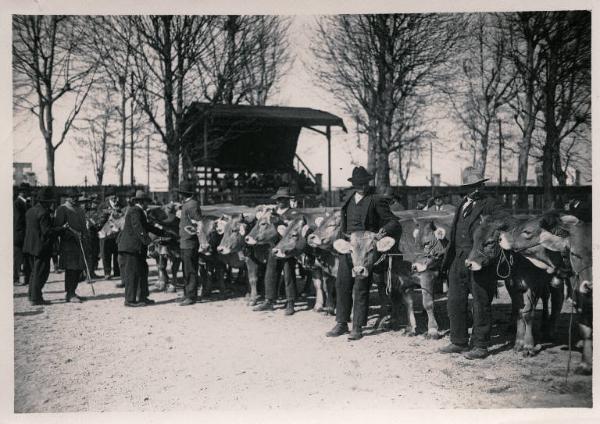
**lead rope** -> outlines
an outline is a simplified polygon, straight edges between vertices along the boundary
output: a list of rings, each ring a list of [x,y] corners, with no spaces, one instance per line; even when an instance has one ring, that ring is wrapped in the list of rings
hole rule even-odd
[[[509,259],[507,257],[504,249],[501,249],[500,255],[500,259],[497,264],[497,276],[501,279],[507,279],[511,274],[512,270],[512,266],[514,263],[513,257],[511,254]],[[500,267],[502,263],[506,263],[507,265],[507,271],[508,271],[506,275],[501,275],[500,271]]]

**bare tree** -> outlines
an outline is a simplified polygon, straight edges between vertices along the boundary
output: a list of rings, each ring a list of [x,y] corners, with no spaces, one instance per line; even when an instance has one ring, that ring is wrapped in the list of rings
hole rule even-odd
[[[561,155],[561,147],[564,140],[575,135],[590,123],[591,115],[591,13],[586,11],[571,11],[567,12],[544,12],[541,30],[544,60],[544,69],[540,76],[543,107],[543,127],[545,131],[545,140],[542,150],[542,167],[545,205],[549,206],[553,200],[552,185],[554,175],[560,185],[565,185],[567,176]]]
[[[473,152],[473,166],[485,175],[488,154],[494,127],[501,113],[501,109],[514,97],[514,72],[506,56],[507,40],[502,30],[497,26],[496,17],[488,14],[471,15],[470,24],[463,29],[468,34],[462,46],[462,54],[456,56],[454,64],[457,77],[443,88],[453,112],[453,116],[466,131],[469,140],[465,149]]]
[[[340,15],[323,17],[318,20],[317,36],[312,49],[317,61],[314,71],[318,81],[322,86],[331,91],[334,97],[341,102],[347,113],[354,117],[361,132],[367,134],[368,171],[376,173],[378,189],[382,192],[389,184],[390,156],[395,155],[401,158],[398,171],[402,181],[414,161],[409,157],[416,149],[413,145],[422,141],[428,133],[419,123],[423,121],[413,118],[422,116],[428,103],[426,99],[432,94],[429,90],[438,80],[441,67],[452,54],[461,33],[456,30],[460,17],[440,14],[397,14],[393,15]]]
[[[95,58],[81,54],[79,47],[81,40],[87,36],[86,28],[81,18],[73,16],[31,16],[15,15],[13,19],[13,50],[14,100],[18,107],[26,109],[37,116],[46,151],[48,185],[55,185],[55,152],[64,142],[88,95],[94,81],[96,63]],[[55,138],[55,105],[60,101],[63,108],[70,104],[62,129]]]

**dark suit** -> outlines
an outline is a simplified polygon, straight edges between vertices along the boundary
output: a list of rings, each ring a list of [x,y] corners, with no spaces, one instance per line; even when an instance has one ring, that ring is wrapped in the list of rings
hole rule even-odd
[[[65,223],[69,224],[70,228],[80,233],[80,237],[76,236],[70,229],[60,229],[60,238],[59,251],[61,267],[65,270],[65,290],[67,299],[74,297],[79,282],[83,280],[83,272],[86,268],[86,260],[90,250],[89,239],[86,224],[85,212],[78,206],[69,207],[65,204],[58,207],[56,213],[54,220],[54,224],[57,228],[61,228]]]
[[[383,282],[383,275],[375,270],[366,278],[352,278],[352,260],[350,254],[340,256],[336,281],[336,322],[341,323],[349,322],[352,310],[354,310],[353,319],[353,329],[357,329],[365,325],[367,321],[369,302],[369,292],[372,281]],[[390,210],[389,197],[373,194],[366,194],[360,203],[360,207],[354,211],[360,214],[361,229],[377,233],[382,228],[387,235],[396,239],[400,238],[402,228],[396,217]],[[341,208],[341,214],[340,237],[348,232],[349,225],[348,206],[350,201],[354,202],[355,191],[351,191]]]
[[[26,201],[19,197],[18,196],[13,205],[13,282],[18,283],[21,269],[23,265],[24,279],[25,284],[29,284],[30,272],[29,261],[24,256],[23,249],[26,227],[26,214],[28,207]]]
[[[116,237],[107,237],[100,240],[100,249],[102,260],[104,276],[109,277],[112,272],[115,277],[120,277],[120,270],[118,260],[118,251]],[[101,229],[106,223],[111,215],[112,214],[121,214],[122,211],[117,201],[114,206],[110,204],[109,200],[106,200],[99,206],[98,211],[101,218],[98,224],[98,228]]]
[[[144,211],[139,206],[131,206],[128,210],[125,216],[124,226],[118,238],[118,248],[119,256],[122,267],[122,280],[125,285],[125,300],[130,303],[143,302],[149,296],[148,283],[148,267],[146,259],[147,253],[147,246],[152,242],[147,232],[151,232],[162,235],[160,231],[149,224]]]
[[[42,290],[48,278],[50,266],[50,260],[55,233],[49,211],[39,203],[26,212],[26,228],[23,245],[23,251],[27,256],[31,270],[31,277],[29,283],[29,300],[33,302],[39,302],[43,300],[42,295]]]
[[[183,266],[184,288],[184,296],[194,301],[197,299],[198,284],[199,252],[199,242],[196,234],[190,234],[183,228],[193,225],[192,220],[197,221],[201,220],[201,211],[198,202],[193,198],[184,202],[181,209],[181,215],[179,224],[180,244],[181,258]]]
[[[296,297],[296,290],[295,271],[296,261],[294,257],[282,259],[277,258],[270,249],[267,261],[264,280],[265,288],[265,299],[275,301],[277,297],[277,283],[283,271],[286,296],[287,302],[294,302]],[[281,222],[276,225],[284,224],[286,220],[293,219],[293,215],[297,213],[297,209],[289,208],[279,216],[274,210],[272,215],[279,217]]]
[[[452,343],[459,345],[468,345],[468,327],[467,323],[468,309],[468,296],[471,292],[473,299],[473,319],[472,342],[474,347],[487,348],[490,340],[491,324],[491,304],[496,288],[496,267],[486,267],[479,271],[474,272],[466,269],[465,262],[473,246],[473,235],[479,224],[481,216],[491,214],[498,210],[500,206],[495,199],[482,197],[476,200],[465,215],[463,208],[467,198],[463,199],[455,214],[451,230],[449,245],[441,269],[448,272],[449,283],[447,308],[450,321],[450,338]]]

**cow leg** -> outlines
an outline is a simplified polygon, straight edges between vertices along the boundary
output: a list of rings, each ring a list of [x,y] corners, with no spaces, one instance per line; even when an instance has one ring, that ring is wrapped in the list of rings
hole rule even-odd
[[[335,287],[335,277],[324,274],[323,278],[324,288],[325,295],[326,299],[325,313],[329,315],[335,315],[336,296]]]
[[[564,301],[564,283],[560,282],[562,283],[555,287],[550,284],[550,292],[551,310],[549,318],[546,325],[544,329],[543,336],[545,340],[550,341],[555,341],[555,334],[557,323],[560,317],[560,315]]]
[[[315,303],[313,309],[316,312],[322,312],[324,308],[324,299],[323,280],[319,274],[315,273],[312,278],[313,283],[315,291]]]
[[[428,320],[428,331],[425,337],[431,339],[439,339],[441,336],[439,332],[439,327],[434,314],[434,300],[433,296],[434,284],[434,279],[430,276],[422,276],[418,279],[420,280],[423,307],[427,314]]]
[[[258,302],[258,293],[257,289],[259,268],[258,264],[255,261],[248,259],[247,264],[248,280],[250,296],[248,302],[248,306],[255,306]]]
[[[525,337],[526,323],[524,316],[524,312],[526,307],[524,298],[527,294],[516,288],[513,288],[513,310],[515,307],[518,311],[518,316],[516,332],[514,346],[514,351],[520,351],[523,349],[525,341],[524,342]]]
[[[413,290],[402,290],[402,299],[405,306],[408,320],[408,324],[405,330],[405,334],[411,336],[416,336],[416,321],[414,312],[413,301]]]
[[[155,258],[157,264],[158,274],[158,279],[155,285],[155,291],[164,291],[166,287],[168,280],[168,276],[166,270],[166,259],[164,255],[158,254]]]
[[[519,320],[522,296],[520,297],[521,293],[518,289],[515,281],[511,280],[505,280],[505,286],[508,292],[509,296],[511,300],[511,314],[509,322],[506,331],[511,334],[516,333]],[[522,341],[522,334],[521,339]]]
[[[592,373],[593,344],[592,337],[592,328],[586,324],[581,323],[580,322],[578,326],[583,342],[582,360],[575,370],[575,374],[586,375],[591,375]]]
[[[534,294],[531,289],[528,289],[524,296],[524,306],[522,314],[522,319],[525,325],[525,329],[523,341],[523,356],[532,356],[536,353],[534,349],[535,345],[533,333],[533,319],[538,298]]]
[[[173,256],[171,259],[171,272],[173,284],[177,281],[177,274],[178,274],[181,262],[181,258]]]

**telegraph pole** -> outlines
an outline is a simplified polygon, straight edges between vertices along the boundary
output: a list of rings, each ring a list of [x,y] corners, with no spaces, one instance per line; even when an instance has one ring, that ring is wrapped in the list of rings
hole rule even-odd
[[[498,120],[499,141],[499,182],[499,186],[502,186],[502,153],[503,141],[501,124],[501,120],[499,118]]]
[[[131,101],[130,134],[131,138],[130,147],[130,173],[131,185],[133,186],[135,185],[134,170],[134,136],[133,132],[134,130],[133,126],[134,104],[134,76],[132,71],[131,76]]]
[[[147,141],[146,145],[147,149],[147,181],[148,189],[150,186],[150,137],[151,136],[147,135]]]
[[[432,197],[434,194],[434,190],[433,171],[433,142],[434,141],[430,140],[430,179],[431,189]]]

